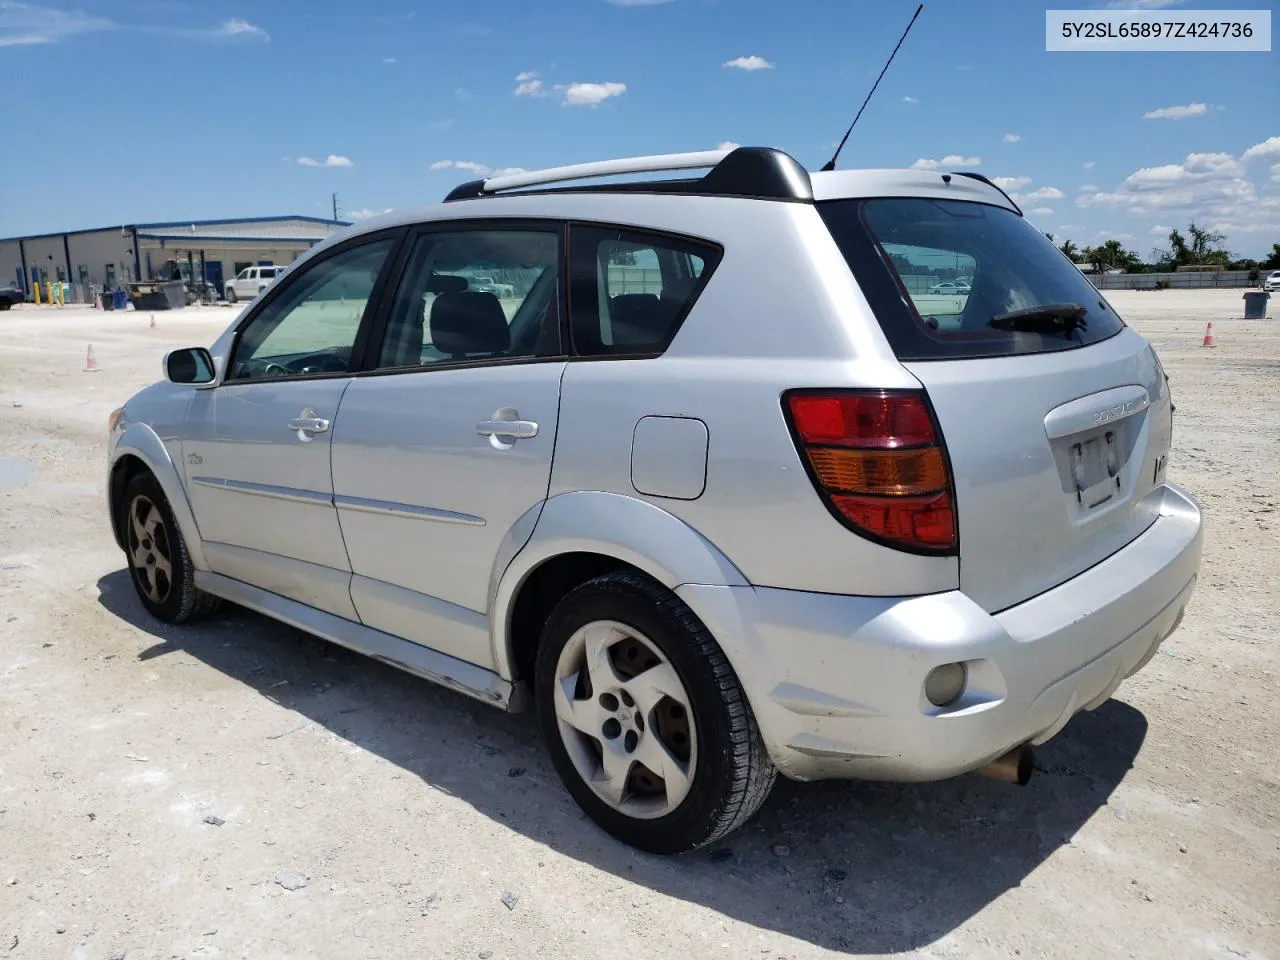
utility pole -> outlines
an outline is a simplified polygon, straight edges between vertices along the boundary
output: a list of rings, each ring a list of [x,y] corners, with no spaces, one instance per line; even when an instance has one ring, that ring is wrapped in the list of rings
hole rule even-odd
[[[332,218],[334,222],[338,222],[338,207],[336,192],[331,194],[332,208]]]

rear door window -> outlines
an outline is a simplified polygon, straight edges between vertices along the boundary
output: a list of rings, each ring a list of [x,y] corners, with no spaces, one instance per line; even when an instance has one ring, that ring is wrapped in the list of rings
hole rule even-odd
[[[654,356],[666,350],[722,255],[719,247],[700,241],[627,229],[575,225],[571,227],[570,275],[572,308],[571,325],[575,353],[591,356]]]
[[[877,198],[825,202],[817,207],[853,271],[899,360],[919,360],[1018,355],[1074,348],[1107,339],[1124,326],[1086,277],[1036,229],[1011,210],[981,203],[917,198]]]

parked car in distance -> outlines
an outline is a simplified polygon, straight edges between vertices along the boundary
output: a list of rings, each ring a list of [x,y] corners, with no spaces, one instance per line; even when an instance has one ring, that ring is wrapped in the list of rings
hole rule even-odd
[[[929,294],[939,294],[968,295],[971,291],[970,285],[963,281],[958,280],[954,281],[943,281],[933,285],[929,289]]]
[[[1280,269],[1272,272],[1263,280],[1263,289],[1267,292],[1273,292],[1280,291]]]
[[[229,303],[234,303],[241,299],[250,300],[256,297],[281,275],[285,272],[285,267],[270,265],[260,265],[243,269],[234,279],[224,282],[224,297]]]
[[[440,205],[376,217],[310,250],[211,345],[170,352],[163,381],[136,394],[109,418],[107,509],[143,607],[161,621],[180,624],[233,601],[506,710],[532,709],[555,767],[573,797],[600,827],[640,849],[669,854],[708,844],[750,819],[776,777],[935,780],[978,770],[1021,783],[1032,774],[1031,746],[1053,738],[1079,710],[1099,707],[1177,628],[1197,580],[1202,524],[1196,500],[1167,480],[1173,406],[1158,356],[998,188],[973,177],[933,170],[808,172],[781,150],[746,148],[607,162],[462,184]],[[966,264],[974,292],[939,330],[903,291],[926,285],[912,270],[943,252]],[[711,167],[689,179],[545,189],[566,179]],[[467,280],[494,274],[514,287],[507,301]]]
[[[11,285],[6,287],[0,288],[0,310],[8,310],[16,304],[24,302],[25,298],[25,292],[16,286]]]

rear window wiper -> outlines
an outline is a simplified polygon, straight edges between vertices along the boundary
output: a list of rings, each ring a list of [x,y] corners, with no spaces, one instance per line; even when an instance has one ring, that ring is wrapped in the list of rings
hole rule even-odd
[[[1040,305],[998,315],[992,318],[988,325],[994,329],[1021,332],[1048,333],[1062,333],[1069,337],[1075,329],[1085,330],[1087,326],[1086,320],[1087,308],[1079,303],[1057,303]]]

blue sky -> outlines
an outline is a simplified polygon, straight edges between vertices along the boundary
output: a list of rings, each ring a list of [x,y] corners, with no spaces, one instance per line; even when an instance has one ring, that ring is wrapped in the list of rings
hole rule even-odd
[[[0,158],[0,237],[137,221],[297,213],[327,216],[331,190],[348,216],[437,201],[455,184],[490,169],[539,167],[607,157],[711,148],[724,141],[782,147],[813,170],[825,162],[915,7],[911,0],[492,0],[484,4],[390,0],[98,0],[0,0],[0,97],[8,136]],[[895,167],[932,162],[1002,178],[1040,229],[1090,244],[1114,235],[1143,256],[1191,218],[1221,228],[1236,255],[1258,255],[1280,238],[1280,53],[1046,53],[1044,5],[1018,0],[933,0],[927,6],[841,157],[841,166]],[[1236,2],[1137,0],[1133,6],[1206,9],[1248,6]]]

